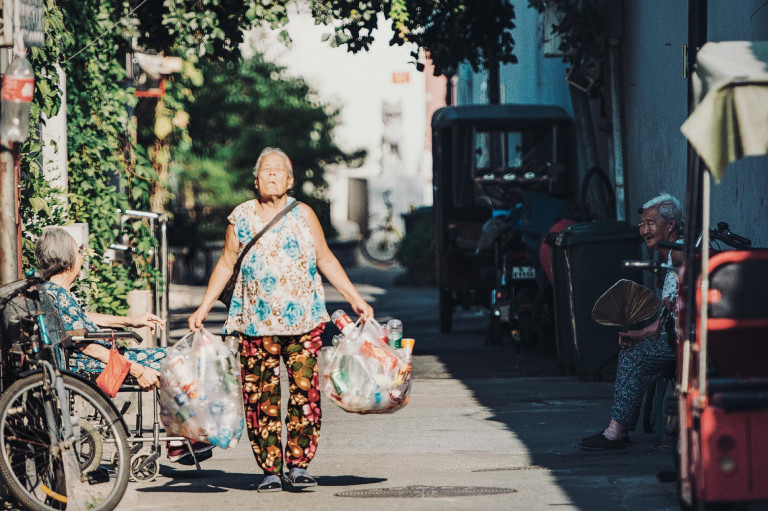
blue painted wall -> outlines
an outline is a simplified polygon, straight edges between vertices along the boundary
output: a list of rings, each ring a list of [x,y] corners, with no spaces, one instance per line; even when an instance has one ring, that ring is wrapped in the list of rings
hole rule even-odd
[[[682,78],[682,47],[688,39],[688,2],[663,0],[624,0],[624,33],[619,48],[624,163],[629,220],[633,222],[639,218],[635,211],[649,198],[664,190],[685,200],[686,172],[686,141],[679,128],[687,116],[687,80]],[[513,32],[519,63],[501,67],[502,103],[555,103],[572,113],[572,108],[565,76],[565,66],[559,58],[544,58],[541,43],[541,17],[536,11],[527,7],[527,0],[513,0],[516,10],[516,27]],[[768,245],[768,157],[751,158],[732,164],[721,183],[712,187],[712,221],[727,221],[733,231],[753,239],[757,247]],[[768,40],[768,6],[764,0],[709,0],[708,5],[708,41],[739,40]],[[457,104],[487,103],[486,72],[474,73],[465,65],[457,73]],[[593,108],[594,123],[597,127],[600,159],[606,169],[607,138],[600,134],[610,131],[610,118],[599,117],[600,108]],[[605,86],[606,111],[610,104],[609,88]]]

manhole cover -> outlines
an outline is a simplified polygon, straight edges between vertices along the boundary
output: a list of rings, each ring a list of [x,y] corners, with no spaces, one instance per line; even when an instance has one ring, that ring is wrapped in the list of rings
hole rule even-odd
[[[518,491],[510,488],[488,487],[454,486],[409,486],[405,487],[383,488],[360,490],[353,490],[336,493],[335,496],[346,497],[369,498],[430,498],[485,495],[508,493],[515,493]]]

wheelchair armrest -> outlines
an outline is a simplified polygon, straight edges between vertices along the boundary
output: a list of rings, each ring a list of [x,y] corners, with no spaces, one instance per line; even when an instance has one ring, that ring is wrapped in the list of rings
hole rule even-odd
[[[132,339],[140,343],[143,341],[142,337],[135,331],[101,330],[100,331],[92,332],[75,331],[78,335],[74,335],[67,337],[73,342],[78,342],[98,340],[108,340],[113,338],[118,339]]]

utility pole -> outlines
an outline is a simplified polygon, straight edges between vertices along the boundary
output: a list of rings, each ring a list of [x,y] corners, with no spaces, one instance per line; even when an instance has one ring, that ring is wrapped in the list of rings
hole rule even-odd
[[[488,62],[488,74],[487,91],[488,99],[490,104],[500,104],[501,100],[500,85],[500,63],[496,60]]]
[[[13,143],[5,140],[0,140],[0,284],[4,284],[18,280],[20,264],[20,226],[18,205],[19,201],[19,195],[16,162],[14,155]],[[0,68],[4,73],[10,63],[11,49],[0,49]]]

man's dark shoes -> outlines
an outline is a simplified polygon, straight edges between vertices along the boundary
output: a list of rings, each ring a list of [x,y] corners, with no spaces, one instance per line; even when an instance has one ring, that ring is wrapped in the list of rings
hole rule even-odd
[[[602,432],[583,439],[578,446],[580,449],[587,450],[606,450],[623,449],[628,441],[628,436],[618,440],[610,440],[604,436]]]
[[[317,484],[316,480],[307,473],[306,469],[294,467],[290,469],[288,473],[284,475],[285,481],[293,488],[299,489],[316,486]]]
[[[282,490],[282,486],[280,477],[276,475],[266,475],[262,481],[257,488],[257,492],[274,492]]]

